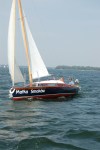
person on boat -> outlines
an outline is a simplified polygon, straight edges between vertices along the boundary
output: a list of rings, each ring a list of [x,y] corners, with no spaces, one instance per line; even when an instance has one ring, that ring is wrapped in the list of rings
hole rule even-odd
[[[68,79],[70,80],[69,83],[69,85],[74,85],[74,82],[72,78]]]
[[[64,78],[62,76],[59,80],[63,82],[64,82]]]
[[[75,81],[75,85],[79,85],[79,80],[77,78]]]

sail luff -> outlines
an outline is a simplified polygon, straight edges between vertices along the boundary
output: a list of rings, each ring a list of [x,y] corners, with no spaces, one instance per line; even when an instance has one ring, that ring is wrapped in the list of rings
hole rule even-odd
[[[16,9],[16,2],[17,1],[13,0],[11,9],[10,18],[9,24],[8,37],[8,57],[9,71],[11,75],[12,83],[14,87],[14,60],[15,46],[15,23]],[[12,31],[11,33],[11,29],[12,27]],[[12,39],[13,41],[11,41],[11,37]],[[10,43],[12,42],[12,44]],[[12,59],[10,58],[12,57]],[[11,54],[11,57],[10,56]]]
[[[27,61],[28,65],[28,69],[29,77],[30,85],[32,85],[32,76],[30,64],[30,61],[28,49],[28,44],[26,34],[24,23],[24,19],[23,14],[21,2],[22,1],[18,0],[18,4],[20,17],[22,30],[23,39],[24,41],[24,45],[26,52]]]
[[[16,0],[13,1],[15,1],[14,4],[15,2],[14,7],[14,12],[15,10],[14,15],[14,51],[13,64],[13,70],[14,82],[15,80],[15,52],[16,40]],[[14,83],[13,81],[13,85],[14,87]]]

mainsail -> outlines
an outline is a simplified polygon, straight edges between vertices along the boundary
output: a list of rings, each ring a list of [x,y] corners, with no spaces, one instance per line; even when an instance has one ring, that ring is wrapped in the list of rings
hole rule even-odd
[[[13,83],[24,82],[24,79],[22,74],[16,62],[15,57],[15,33],[16,17],[16,0],[13,0],[11,9],[10,18],[9,24],[8,35],[8,62],[9,70],[11,77],[13,85],[15,84]]]
[[[33,79],[39,78],[47,76],[49,76],[48,70],[47,69],[45,65],[39,52],[36,45],[31,33],[31,32],[28,25],[27,20],[28,19],[24,18],[26,30],[29,47],[30,55],[31,62],[32,76]]]

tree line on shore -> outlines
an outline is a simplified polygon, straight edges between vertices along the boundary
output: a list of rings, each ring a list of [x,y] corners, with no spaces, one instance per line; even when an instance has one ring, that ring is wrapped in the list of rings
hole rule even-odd
[[[54,67],[57,69],[71,69],[84,70],[100,70],[100,67],[96,67],[86,66],[70,66],[61,65]]]

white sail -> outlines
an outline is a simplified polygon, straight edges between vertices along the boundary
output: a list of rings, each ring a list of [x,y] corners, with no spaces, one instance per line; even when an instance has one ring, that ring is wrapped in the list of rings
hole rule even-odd
[[[36,45],[31,33],[27,22],[26,18],[24,18],[25,20],[25,24],[26,30],[28,41],[30,53],[31,64],[32,74],[32,78],[34,79],[43,77],[48,76],[49,76],[48,70],[47,69],[41,57]]]
[[[15,21],[16,17],[16,0],[13,0],[11,9],[10,18],[9,24],[8,37],[8,60],[9,70],[11,77],[13,85],[15,84],[13,83],[24,82],[24,79],[20,70],[15,60],[15,29],[16,19]]]

